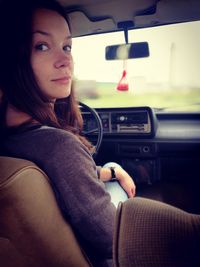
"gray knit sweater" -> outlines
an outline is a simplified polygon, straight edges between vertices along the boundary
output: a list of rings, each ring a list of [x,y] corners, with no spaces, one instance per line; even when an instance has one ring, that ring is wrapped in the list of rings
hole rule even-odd
[[[44,170],[51,180],[53,188],[56,194],[60,208],[61,208],[65,217],[71,224],[85,251],[94,265],[95,266],[111,266],[111,262],[112,254],[112,240],[113,236],[114,220],[116,209],[110,200],[110,196],[105,190],[104,183],[98,179],[96,166],[90,154],[85,146],[72,134],[63,130],[42,126],[42,127],[29,130],[22,132],[9,135],[4,144],[5,154],[9,156],[23,158],[34,162],[43,170]]]

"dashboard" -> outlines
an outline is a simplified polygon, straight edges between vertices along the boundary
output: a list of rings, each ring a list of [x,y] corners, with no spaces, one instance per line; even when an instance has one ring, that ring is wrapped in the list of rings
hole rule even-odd
[[[129,173],[133,175],[137,184],[145,182],[149,184],[160,179],[166,180],[170,179],[175,180],[192,178],[196,176],[200,158],[200,113],[183,113],[157,112],[148,107],[133,107],[131,108],[100,108],[96,110],[101,120],[103,128],[103,139],[101,148],[95,160],[98,165],[102,165],[106,162],[113,161],[120,163]],[[97,136],[97,123],[93,115],[87,111],[82,111],[84,122],[84,130],[91,141],[95,144],[95,140]]]
[[[148,107],[140,107],[136,108],[124,108],[100,109],[96,109],[97,112],[101,120],[103,128],[104,135],[131,135],[137,137],[152,137],[155,135],[156,127],[156,120],[153,111]],[[97,129],[97,123],[94,118],[92,114],[84,110],[82,113],[84,121],[84,132],[92,132],[94,134],[98,133],[92,130]]]

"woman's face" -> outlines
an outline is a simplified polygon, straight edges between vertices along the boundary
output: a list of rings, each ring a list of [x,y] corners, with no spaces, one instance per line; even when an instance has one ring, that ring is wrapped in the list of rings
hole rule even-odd
[[[67,23],[65,19],[57,12],[46,9],[38,9],[35,13],[33,19],[33,36],[32,41],[31,64],[37,81],[43,93],[47,96],[50,101],[54,101],[57,99],[66,97],[70,95],[71,89],[72,80],[73,72],[73,61],[71,53],[71,49],[72,41],[70,31]]]

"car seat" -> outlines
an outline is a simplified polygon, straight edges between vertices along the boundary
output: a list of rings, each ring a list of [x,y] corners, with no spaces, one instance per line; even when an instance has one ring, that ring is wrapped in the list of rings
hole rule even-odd
[[[73,267],[87,267],[91,265],[81,248],[75,236],[71,227],[63,217],[58,206],[48,178],[44,172],[33,163],[29,161],[20,159],[5,157],[0,157],[0,266],[5,267],[64,267],[68,266]]]
[[[154,200],[138,197],[137,197],[119,204],[117,212],[114,237],[113,248],[114,267],[170,267],[195,267],[200,266],[200,215],[191,214],[170,205]]]

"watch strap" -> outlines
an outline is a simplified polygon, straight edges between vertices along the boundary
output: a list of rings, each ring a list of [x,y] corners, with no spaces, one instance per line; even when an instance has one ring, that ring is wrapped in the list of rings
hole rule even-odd
[[[115,167],[109,167],[111,172],[111,177],[110,181],[114,181],[117,180],[115,171]]]

